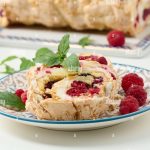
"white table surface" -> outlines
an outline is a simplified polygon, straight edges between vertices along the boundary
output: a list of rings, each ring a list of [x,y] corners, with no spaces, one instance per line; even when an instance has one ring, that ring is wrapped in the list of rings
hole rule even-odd
[[[134,120],[108,128],[90,131],[75,132],[71,132],[53,131],[45,129],[34,127],[29,126],[13,122],[6,119],[0,118],[0,150],[30,150],[34,149],[39,150],[68,150],[81,149],[92,150],[90,149],[99,150],[150,150],[150,113],[147,113],[146,115],[135,120]],[[133,65],[142,67],[150,69],[150,55],[140,59],[132,59],[112,57],[111,60],[114,62]],[[34,51],[25,50],[9,49],[0,47],[0,59],[2,59],[9,55],[17,55],[28,56],[32,57]],[[14,66],[16,64],[14,61]]]

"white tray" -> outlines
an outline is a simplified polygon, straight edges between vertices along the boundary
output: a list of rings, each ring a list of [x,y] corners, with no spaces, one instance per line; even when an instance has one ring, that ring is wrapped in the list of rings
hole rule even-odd
[[[126,57],[137,58],[142,57],[149,53],[150,49],[150,28],[148,28],[140,35],[136,38],[131,38],[127,37],[126,40],[126,44],[124,47],[120,47],[116,48],[108,46],[106,36],[106,34],[86,33],[68,31],[64,31],[60,30],[59,31],[53,30],[49,30],[38,28],[9,28],[5,29],[1,29],[0,32],[0,45],[3,46],[8,46],[8,42],[10,47],[14,47],[17,43],[17,47],[35,49],[37,49],[41,47],[48,47],[54,50],[58,44],[61,38],[64,34],[69,33],[71,36],[71,51],[74,52],[78,53],[85,52],[90,52],[94,53],[98,52],[104,55],[113,56]],[[79,39],[90,34],[90,37],[94,42],[90,45],[83,48],[79,45],[78,44]]]

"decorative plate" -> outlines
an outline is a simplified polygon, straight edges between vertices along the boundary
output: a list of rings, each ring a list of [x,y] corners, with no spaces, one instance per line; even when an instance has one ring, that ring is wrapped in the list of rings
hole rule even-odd
[[[59,130],[89,130],[93,129],[106,127],[121,123],[126,121],[133,120],[133,119],[143,115],[150,110],[150,106],[149,102],[147,102],[147,104],[139,109],[137,112],[132,113],[125,115],[109,117],[110,118],[101,118],[94,120],[89,120],[69,121],[61,121],[43,120],[39,120],[29,112],[18,112],[4,108],[5,107],[0,107],[0,113],[2,116],[12,120],[18,122],[29,125],[34,126],[50,129]],[[0,80],[0,91],[14,91],[19,88],[25,89],[26,87],[26,80],[25,75],[26,71],[22,71],[24,72],[19,72],[12,75],[9,75],[1,79]],[[119,76],[122,76],[130,72],[134,72],[140,75],[145,81],[145,89],[147,90],[148,94],[148,101],[150,100],[150,70],[145,69],[133,66],[118,64],[115,63],[114,66],[118,72]]]

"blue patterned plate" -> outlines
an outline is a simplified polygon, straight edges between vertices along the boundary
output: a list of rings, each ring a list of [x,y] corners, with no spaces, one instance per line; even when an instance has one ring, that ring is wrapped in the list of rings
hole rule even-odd
[[[5,107],[0,107],[0,112],[1,116],[2,116],[15,121],[33,126],[36,126],[50,129],[61,130],[88,130],[110,126],[127,121],[128,121],[143,115],[150,110],[150,106],[149,102],[150,98],[150,70],[147,70],[142,68],[126,65],[118,64],[114,64],[114,66],[118,72],[119,76],[122,76],[130,72],[134,72],[137,73],[144,79],[145,83],[145,89],[147,90],[148,94],[148,100],[147,104],[143,107],[139,109],[139,111],[130,114],[118,116],[115,116],[107,118],[102,118],[94,120],[89,120],[69,121],[61,121],[43,120],[39,120],[29,112],[18,112],[4,108]],[[23,72],[19,72],[12,75],[9,75],[5,77],[0,80],[0,91],[13,91],[16,89],[20,88],[24,89],[26,88],[26,84],[25,71]]]

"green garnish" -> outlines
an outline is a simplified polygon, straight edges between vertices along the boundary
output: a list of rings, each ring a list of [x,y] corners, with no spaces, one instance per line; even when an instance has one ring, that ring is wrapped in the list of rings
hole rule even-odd
[[[30,67],[35,66],[35,63],[34,62],[30,60],[25,58],[26,57],[22,57],[21,59],[20,57],[21,62],[20,67],[20,71],[23,70],[29,69]]]
[[[68,57],[67,58],[67,54],[68,52],[70,47],[69,44],[69,40],[70,36],[68,34],[64,35],[60,42],[59,46],[58,44],[58,49],[56,53],[55,53],[51,50],[47,48],[42,48],[38,49],[35,55],[35,59],[34,57],[33,60],[30,60],[24,57],[20,58],[16,56],[10,56],[5,59],[4,60],[0,62],[0,65],[4,65],[5,67],[5,71],[3,73],[11,74],[15,72],[17,71],[11,67],[6,64],[5,63],[9,62],[7,61],[11,61],[15,59],[19,59],[21,61],[20,68],[18,71],[20,71],[28,69],[31,67],[36,65],[36,63],[40,63],[42,64],[50,67],[56,65],[61,65],[65,67],[69,71],[78,71],[79,65],[79,61],[78,57],[74,54],[73,54]]]
[[[17,56],[10,56],[6,58],[0,62],[0,65],[2,65],[9,61],[13,60],[17,58]]]
[[[52,66],[60,64],[59,57],[59,56],[52,51],[47,48],[43,48],[39,49],[36,53],[36,55],[34,59],[34,62],[39,63],[41,63],[45,65]]]
[[[80,63],[79,65],[79,61],[77,55],[73,54],[70,55],[70,56],[63,61],[62,65],[63,67],[68,69],[68,71],[78,71]]]
[[[48,66],[61,65],[65,67],[68,71],[77,71],[79,67],[79,61],[78,57],[74,54],[73,54],[68,57],[67,58],[67,54],[68,52],[70,47],[69,44],[69,36],[68,34],[64,36],[60,42],[59,46],[58,44],[58,49],[57,53],[55,53],[49,49],[47,48],[42,48],[37,51],[36,54],[35,58],[32,60],[37,63],[41,63]]]
[[[64,36],[60,42],[60,44],[58,46],[58,50],[57,54],[58,54],[60,59],[63,60],[64,60],[64,59],[66,56],[68,52],[70,47],[69,44],[69,37],[70,37],[68,34]]]
[[[12,74],[16,72],[16,70],[8,65],[6,63],[5,66],[5,71],[1,73],[10,74]]]
[[[25,105],[21,100],[19,97],[14,94],[10,92],[0,92],[0,106],[7,107],[5,108],[10,108],[18,111],[25,110]]]
[[[80,44],[78,45],[81,45],[83,47],[90,45],[92,42],[92,40],[88,37],[90,36],[86,36],[82,38],[81,38],[78,43]]]

